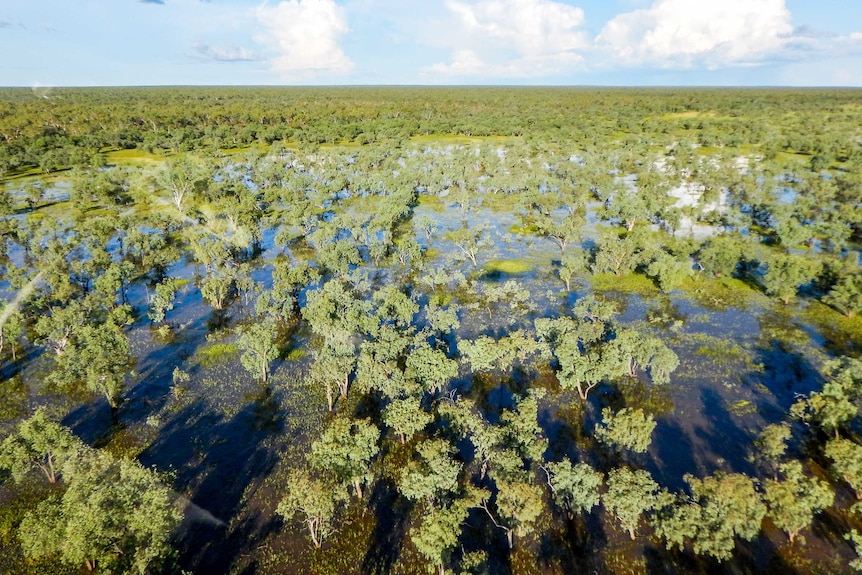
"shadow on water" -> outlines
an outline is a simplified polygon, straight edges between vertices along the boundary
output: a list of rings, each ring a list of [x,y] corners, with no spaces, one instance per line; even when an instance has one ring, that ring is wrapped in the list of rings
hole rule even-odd
[[[704,469],[706,475],[720,469],[753,475],[755,470],[747,458],[748,451],[739,447],[751,445],[754,438],[749,430],[743,429],[727,408],[724,399],[714,390],[705,387],[701,392],[702,412],[703,422],[695,428],[695,436],[702,441],[703,449],[695,449],[692,453],[700,469]]]
[[[401,552],[401,546],[406,536],[410,523],[410,513],[412,505],[406,498],[400,497],[396,488],[386,481],[378,481],[371,494],[369,504],[370,512],[374,513],[377,519],[371,538],[371,542],[365,554],[360,573],[374,575],[385,575],[391,573],[393,567],[398,560]]]
[[[244,493],[248,487],[272,472],[278,458],[268,439],[282,430],[280,411],[271,394],[263,388],[245,407],[232,417],[228,418],[211,410],[200,400],[179,410],[164,427],[161,434],[139,458],[144,465],[155,465],[161,469],[174,469],[176,474],[175,488],[190,499],[182,540],[179,545],[182,566],[195,572],[216,574],[229,572],[233,562],[259,544],[276,526],[272,518],[262,522],[253,514],[231,524],[231,519],[240,515]]]

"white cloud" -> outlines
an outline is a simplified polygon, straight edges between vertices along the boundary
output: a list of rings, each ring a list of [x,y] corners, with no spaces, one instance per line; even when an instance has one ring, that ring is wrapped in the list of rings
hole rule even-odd
[[[452,51],[452,59],[447,63],[438,63],[427,69],[432,73],[452,75],[480,75],[488,77],[529,77],[566,72],[582,60],[579,51],[587,47],[589,42],[583,29],[584,14],[582,9],[552,0],[482,0],[470,2],[459,0],[446,0],[451,20],[442,25],[435,41]]]
[[[200,55],[206,58],[221,61],[231,62],[236,61],[253,61],[258,59],[256,55],[251,51],[245,48],[237,47],[231,45],[227,46],[212,46],[198,42],[191,47]]]
[[[257,39],[269,46],[275,54],[271,61],[272,69],[287,79],[302,79],[327,74],[342,74],[352,70],[353,64],[343,51],[337,40],[349,30],[343,10],[332,0],[286,0],[272,6],[265,5],[257,9],[258,22],[262,25],[263,31]]]
[[[597,46],[609,50],[616,62],[631,65],[653,65],[669,68],[705,67],[710,68],[755,64],[777,55],[791,42],[805,43],[805,37],[795,37],[790,13],[783,0],[655,0],[650,7],[620,14],[608,22],[596,39]]]

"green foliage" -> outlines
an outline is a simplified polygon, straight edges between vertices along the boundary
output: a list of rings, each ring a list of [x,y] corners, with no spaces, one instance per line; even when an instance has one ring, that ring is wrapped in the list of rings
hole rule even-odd
[[[811,524],[814,515],[832,504],[835,496],[827,483],[815,477],[804,475],[801,462],[791,461],[780,465],[779,470],[784,477],[782,481],[768,479],[765,483],[764,499],[768,505],[770,517],[777,526],[788,533],[791,543],[796,539],[800,531]]]
[[[791,429],[788,423],[770,424],[763,430],[755,441],[756,452],[754,456],[754,460],[760,462],[776,474],[776,480],[780,460],[787,450],[787,442],[791,437]]]
[[[394,399],[382,412],[383,423],[399,435],[402,444],[411,439],[418,432],[424,429],[433,419],[432,415],[422,409],[420,400],[414,396],[402,399]]]
[[[835,472],[849,484],[856,494],[857,499],[862,499],[862,446],[848,439],[840,438],[835,438],[826,443],[825,455],[833,461],[832,467]]]
[[[28,556],[38,558],[56,555],[65,563],[112,571],[145,574],[152,568],[164,563],[173,555],[170,538],[181,517],[170,491],[156,474],[132,461],[114,460],[108,456],[94,452],[67,462],[63,475],[69,478],[65,492],[45,500],[22,520],[19,531],[23,549]]]
[[[316,477],[304,470],[292,470],[285,480],[285,488],[286,494],[277,505],[275,512],[289,521],[299,514],[309,530],[309,534],[315,547],[320,548],[325,539],[329,537],[334,531],[334,522],[339,506],[347,500],[347,494],[343,487],[332,481],[320,477]]]
[[[628,408],[623,408],[614,415],[609,408],[604,408],[602,412],[603,424],[596,427],[595,435],[598,440],[616,449],[628,449],[637,453],[643,453],[648,449],[651,439],[651,435],[656,425],[654,418],[640,409]]]
[[[258,321],[240,329],[237,345],[242,354],[240,360],[243,366],[254,376],[258,376],[263,384],[267,383],[269,375],[269,364],[277,356],[277,348],[274,342],[276,333],[275,320],[269,319],[268,320]]]
[[[570,460],[564,458],[561,462],[549,462],[545,467],[548,479],[548,485],[551,490],[554,502],[568,512],[570,517],[574,514],[590,512],[600,501],[600,490],[605,476],[585,463],[579,463],[573,466]]]
[[[464,494],[454,498],[451,502],[437,506],[433,505],[426,507],[422,516],[422,522],[411,530],[410,535],[411,540],[427,563],[428,572],[432,572],[436,566],[440,575],[445,573],[445,565],[450,559],[451,554],[457,547],[461,531],[461,526],[466,520],[470,509],[477,506],[488,495],[485,491],[473,488],[469,488]]]
[[[762,279],[762,284],[767,294],[777,297],[785,304],[789,304],[796,295],[799,288],[813,280],[819,271],[820,264],[808,258],[793,254],[773,253],[767,261],[767,270]]]
[[[441,439],[430,439],[417,444],[416,451],[420,458],[420,462],[412,461],[402,470],[398,483],[399,491],[407,498],[413,500],[426,500],[431,503],[457,490],[458,486],[458,479],[462,466],[454,457],[458,451],[448,442]]]
[[[149,304],[148,316],[154,323],[160,323],[164,321],[167,312],[173,310],[176,293],[181,284],[181,280],[173,278],[165,278],[155,286],[154,294],[150,297]]]
[[[848,317],[853,317],[858,313],[862,312],[862,270],[856,270],[841,277],[835,285],[823,299],[824,302],[837,309]]]
[[[32,469],[38,468],[43,472],[50,483],[55,483],[67,461],[85,450],[85,446],[70,430],[51,419],[45,408],[40,408],[29,418],[19,423],[15,430],[0,443],[0,468],[9,470],[16,482],[21,482]]]
[[[685,540],[690,540],[695,553],[709,555],[720,560],[730,559],[737,537],[751,541],[760,531],[761,521],[767,511],[752,479],[742,474],[718,473],[702,480],[686,474],[685,479],[690,486],[692,499],[679,498],[674,504],[662,509],[655,522],[656,532],[667,540],[669,546],[683,548]]]
[[[609,513],[619,521],[623,529],[628,532],[633,541],[636,537],[637,527],[645,513],[655,509],[659,502],[660,487],[646,470],[631,470],[627,468],[614,468],[609,472],[607,482],[607,490],[602,496],[605,507]]]
[[[331,472],[340,483],[353,486],[357,496],[361,499],[363,494],[362,487],[371,481],[372,477],[369,472],[371,460],[376,456],[379,450],[378,443],[380,435],[379,429],[369,420],[352,420],[347,417],[341,416],[332,420],[320,438],[312,444],[309,461],[313,467]]]

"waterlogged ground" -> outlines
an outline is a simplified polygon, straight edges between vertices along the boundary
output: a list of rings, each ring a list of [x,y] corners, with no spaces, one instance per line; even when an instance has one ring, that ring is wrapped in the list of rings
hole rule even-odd
[[[135,283],[127,294],[139,317],[129,331],[138,366],[119,414],[120,427],[112,427],[107,403],[42,394],[43,362],[37,356],[20,363],[24,370],[4,382],[3,410],[24,413],[28,402],[63,401],[74,407],[64,422],[87,441],[165,471],[188,508],[178,541],[182,568],[198,573],[424,573],[424,566],[407,538],[409,507],[381,482],[370,494],[372,513],[351,506],[332,540],[321,550],[313,550],[300,523],[285,523],[274,515],[285,470],[298,460],[326,417],[324,393],[303,385],[311,337],[303,325],[296,326],[267,386],[260,386],[241,365],[232,328],[248,320],[248,305],[235,300],[228,310],[214,311],[202,298],[197,285],[202,269],[185,259],[169,270],[168,275],[186,280],[167,319],[175,327],[169,335],[154,330],[145,314],[149,287]],[[738,280],[715,281],[696,277],[667,295],[643,277],[582,277],[569,293],[552,269],[560,250],[552,241],[520,233],[511,206],[496,197],[466,214],[445,198],[423,197],[413,212],[414,222],[426,215],[441,228],[428,241],[417,228],[417,239],[434,255],[429,266],[457,270],[473,281],[490,283],[514,280],[530,291],[530,310],[514,318],[504,304],[489,315],[483,308],[463,310],[457,339],[530,326],[535,318],[564,315],[575,300],[593,292],[618,304],[621,322],[658,334],[682,361],[668,386],[655,387],[636,380],[597,388],[585,404],[574,393],[560,393],[552,375],[534,384],[549,388],[538,419],[556,453],[588,453],[595,444],[590,435],[603,407],[642,407],[658,419],[648,453],[625,457],[650,472],[662,486],[677,490],[685,487],[684,474],[703,477],[718,470],[757,474],[749,458],[752,441],[765,425],[783,420],[794,400],[820,387],[817,369],[835,348],[860,346],[830,325],[836,312],[805,301],[785,307]],[[842,536],[848,530],[845,518],[827,512],[805,535],[805,544],[788,545],[785,536],[770,524],[753,544],[739,544],[736,560],[723,564],[661,549],[644,537],[632,543],[601,510],[580,524],[541,520],[533,550],[547,561],[540,565],[522,548],[509,556],[503,540],[491,556],[492,572],[531,573],[846,572],[854,553]],[[445,235],[466,218],[472,226],[487,225],[494,245],[480,254],[478,267],[451,257],[457,251]],[[272,281],[269,263],[276,257],[303,257],[300,245],[284,250],[274,245],[274,230],[266,231],[253,278],[268,288]],[[457,384],[466,395],[474,385],[496,386],[500,382],[460,378]],[[391,280],[387,270],[367,269],[372,286]],[[465,540],[469,541],[479,521],[467,521]],[[592,217],[586,239],[599,226]],[[473,538],[494,538],[487,533],[474,532]],[[502,386],[496,399],[507,401]]]

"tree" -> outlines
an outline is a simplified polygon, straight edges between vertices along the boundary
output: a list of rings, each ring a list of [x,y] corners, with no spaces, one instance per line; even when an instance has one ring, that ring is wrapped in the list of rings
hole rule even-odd
[[[465,492],[453,498],[447,503],[425,506],[420,525],[411,529],[410,535],[411,540],[419,552],[428,562],[429,566],[436,566],[439,575],[445,575],[445,566],[450,557],[452,552],[457,546],[461,531],[461,526],[467,519],[470,509],[479,505],[487,496],[486,491],[468,486]]]
[[[834,471],[848,483],[854,491],[857,500],[862,500],[862,446],[850,440],[842,438],[833,438],[826,444],[825,455],[833,461],[832,467]]]
[[[853,317],[858,313],[862,312],[862,270],[855,270],[842,276],[835,285],[823,299],[825,303],[837,309],[848,317]]]
[[[778,297],[786,306],[795,297],[799,288],[812,281],[819,271],[819,264],[804,256],[790,254],[774,253],[767,261],[767,270],[762,279],[762,283],[767,294]]]
[[[320,548],[323,542],[333,531],[333,522],[339,507],[347,498],[347,494],[342,487],[326,478],[316,477],[307,471],[293,469],[285,481],[286,495],[279,503],[275,512],[288,520],[297,515],[301,515],[307,527],[315,548]]]
[[[646,272],[648,276],[653,277],[663,292],[668,292],[678,287],[687,278],[691,275],[691,267],[688,261],[683,261],[663,250],[659,250],[647,266]]]
[[[541,487],[528,481],[508,481],[497,477],[496,484],[495,508],[499,517],[499,523],[491,516],[497,526],[505,531],[509,548],[513,548],[515,534],[521,537],[533,530],[533,525],[545,510],[543,492]]]
[[[421,400],[415,396],[401,399],[393,399],[383,411],[383,422],[399,435],[402,445],[433,421],[433,416],[421,408]]]
[[[589,465],[585,463],[579,463],[573,466],[569,458],[561,461],[548,463],[543,468],[547,476],[547,483],[551,491],[554,502],[559,506],[566,510],[570,519],[576,514],[590,512],[600,501],[600,491],[605,475],[595,470]]]
[[[0,306],[0,354],[8,342],[12,355],[13,361],[17,359],[17,349],[24,329],[23,322],[23,317],[17,308],[14,303],[9,303],[3,302]]]
[[[651,440],[651,435],[656,425],[654,418],[640,409],[624,408],[613,415],[610,408],[603,408],[602,413],[604,421],[602,425],[596,425],[595,436],[599,441],[617,449],[629,449],[638,453],[646,452]]]
[[[253,375],[258,375],[262,384],[267,384],[269,373],[269,364],[277,355],[277,348],[274,343],[275,335],[275,321],[268,318],[261,321],[257,321],[240,329],[237,344],[242,353],[240,359],[243,366]]]
[[[398,482],[399,491],[407,498],[413,500],[425,500],[432,503],[456,491],[458,487],[458,478],[463,465],[454,458],[457,451],[448,441],[441,439],[429,439],[418,444],[415,450],[420,456],[420,462],[412,461],[402,470]]]
[[[478,266],[478,257],[479,253],[493,246],[492,242],[488,236],[487,226],[483,225],[473,228],[463,227],[453,231],[449,232],[446,236],[455,246],[459,251],[455,253],[463,260],[469,260],[475,268]]]
[[[764,497],[769,509],[769,515],[777,526],[788,533],[792,545],[800,531],[810,525],[814,515],[832,504],[834,495],[828,484],[818,478],[805,475],[800,461],[791,461],[781,465],[779,471],[784,477],[784,481],[766,480]]]
[[[202,192],[207,188],[212,181],[212,176],[201,161],[187,156],[184,156],[176,160],[171,160],[158,170],[155,176],[156,185],[168,191],[171,196],[171,202],[181,214],[185,213],[187,201],[191,195]]]
[[[717,277],[731,277],[736,271],[744,255],[742,240],[732,235],[723,234],[712,238],[697,252],[697,260],[701,268]]]
[[[369,472],[370,463],[379,451],[378,443],[380,435],[379,429],[368,420],[352,420],[346,417],[337,417],[330,424],[319,439],[312,444],[310,459],[312,467],[329,471],[342,483],[352,485],[357,495],[361,500],[363,493],[362,486],[368,483],[372,477]]]
[[[84,565],[91,571],[97,568],[124,573],[134,572],[143,575],[153,567],[165,562],[172,554],[170,538],[181,517],[170,490],[155,473],[132,461],[116,460],[97,451],[67,462],[63,474],[70,479],[66,491],[41,502],[35,510],[26,514],[19,527],[19,535],[25,554],[34,558],[57,556],[65,563],[72,565]]]
[[[636,537],[636,532],[638,524],[645,513],[654,509],[658,503],[659,487],[646,470],[637,470],[633,471],[627,468],[614,468],[609,473],[607,483],[608,488],[603,497],[605,507],[620,523],[623,529],[628,532],[633,541]]]
[[[14,432],[5,438],[0,446],[0,468],[9,470],[15,480],[19,482],[34,468],[39,468],[50,483],[56,483],[66,462],[85,450],[85,445],[67,428],[57,423],[50,418],[45,408],[40,408],[29,418],[19,423]]]
[[[683,547],[686,539],[690,539],[695,553],[709,555],[721,560],[730,558],[735,545],[735,537],[751,541],[759,532],[762,519],[766,512],[766,507],[761,500],[752,479],[742,474],[719,473],[699,480],[688,474],[684,477],[691,490],[691,498],[678,498],[676,503],[661,510],[655,522],[656,531],[666,539],[670,547]]]
[[[148,317],[155,323],[161,323],[165,321],[166,312],[173,310],[176,293],[181,284],[181,280],[174,278],[165,278],[156,285],[153,295],[149,299],[149,309],[147,313]]]
[[[777,475],[780,461],[787,449],[787,442],[791,436],[790,424],[785,423],[767,425],[755,441],[756,450],[753,459],[761,463],[773,472],[773,478],[777,480]]]

